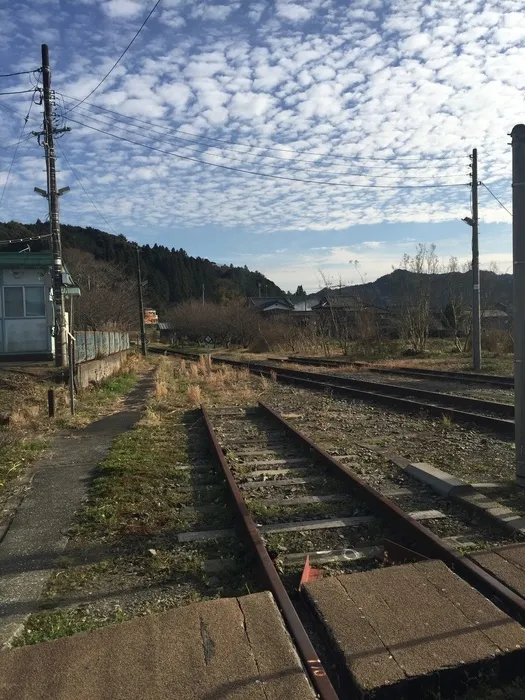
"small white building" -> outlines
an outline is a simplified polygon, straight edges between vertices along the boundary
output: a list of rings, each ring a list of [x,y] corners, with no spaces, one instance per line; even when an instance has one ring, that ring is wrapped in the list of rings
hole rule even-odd
[[[0,359],[7,361],[13,359],[52,359],[54,355],[52,287],[52,252],[42,252],[0,253]]]

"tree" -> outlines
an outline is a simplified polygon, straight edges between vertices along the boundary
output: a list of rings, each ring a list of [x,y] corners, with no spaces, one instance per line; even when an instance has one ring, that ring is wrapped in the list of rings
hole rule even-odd
[[[294,296],[299,300],[303,299],[307,296],[302,285],[298,285],[297,289]]]
[[[73,249],[64,249],[64,259],[75,284],[81,289],[81,296],[74,300],[74,325],[76,329],[99,330],[132,330],[137,328],[139,312],[136,279],[126,275],[118,266],[96,259],[89,253]]]
[[[419,243],[413,256],[405,254],[402,259],[400,266],[402,270],[409,273],[405,277],[400,297],[399,314],[400,326],[403,337],[407,340],[415,352],[421,352],[426,348],[432,312],[431,303],[431,276],[437,272],[438,262],[434,243],[430,245]]]

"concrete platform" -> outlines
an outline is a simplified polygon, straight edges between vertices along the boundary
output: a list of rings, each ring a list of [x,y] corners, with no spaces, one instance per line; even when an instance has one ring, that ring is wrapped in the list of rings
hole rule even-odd
[[[222,599],[185,606],[157,615],[152,615],[71,637],[0,653],[0,700],[312,700],[316,697],[305,674],[273,599],[268,592],[238,598]]]
[[[490,550],[473,554],[469,557],[490,573],[494,575],[520,595],[525,598],[525,544],[518,543],[518,544],[507,545]]]
[[[322,579],[305,585],[305,594],[315,613],[326,626],[331,641],[337,648],[340,672],[346,682],[355,684],[362,697],[387,698],[402,698],[444,697],[464,686],[469,677],[484,670],[497,673],[501,677],[511,677],[525,660],[525,630],[451,571],[440,561],[427,561]]]

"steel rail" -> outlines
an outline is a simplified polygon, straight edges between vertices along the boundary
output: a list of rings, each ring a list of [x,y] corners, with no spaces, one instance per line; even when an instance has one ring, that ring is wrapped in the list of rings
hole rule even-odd
[[[383,374],[389,374],[422,378],[431,378],[443,380],[449,379],[457,382],[486,384],[500,388],[512,389],[514,386],[514,381],[513,377],[505,376],[458,372],[435,370],[416,368],[394,368],[368,367],[368,371]]]
[[[272,372],[282,381],[296,383],[312,389],[347,395],[366,401],[370,401],[417,413],[423,411],[439,417],[447,416],[463,424],[476,424],[490,429],[498,433],[514,437],[514,422],[511,418],[515,408],[510,404],[506,404],[460,396],[375,382],[328,374],[288,369],[262,362],[251,362],[213,356],[211,361],[237,367],[245,367],[251,372],[269,376]],[[155,349],[155,352],[181,355],[193,360],[198,360],[200,355],[169,349],[165,350]],[[453,405],[490,411],[508,417],[504,418],[464,411]],[[440,403],[420,401],[404,397],[413,395],[429,399]]]
[[[514,418],[514,408],[513,404],[508,404],[465,396],[461,396],[412,387],[407,387],[395,384],[386,384],[363,379],[358,379],[325,373],[311,372],[306,372],[299,370],[291,370],[284,368],[281,371],[302,376],[307,376],[312,378],[339,384],[343,386],[360,388],[375,391],[376,387],[381,390],[381,394],[390,394],[400,396],[413,396],[439,403],[452,404],[453,407],[486,411],[510,418]]]
[[[411,412],[419,412],[423,411],[440,417],[447,416],[463,424],[475,424],[483,426],[502,434],[514,436],[514,420],[465,411],[444,405],[418,401],[391,394],[383,393],[385,388],[393,386],[409,395],[411,390],[395,385],[385,385],[374,382],[365,383],[369,391],[347,384],[347,378],[335,378],[343,383],[334,384],[325,379],[335,379],[331,375],[284,369],[262,363],[252,363],[213,357],[213,361],[247,368],[252,372],[267,376],[274,372],[277,379],[292,383],[296,383],[313,389],[346,395],[365,400],[388,405]],[[456,398],[469,399],[469,397],[457,397],[453,395],[438,394],[440,400],[449,399],[450,403],[454,403]],[[498,406],[511,406],[488,401]],[[357,384],[363,380],[354,380]]]
[[[403,511],[398,506],[367,483],[350,468],[342,464],[300,431],[293,426],[276,411],[262,401],[258,403],[266,414],[279,424],[297,442],[314,454],[317,459],[351,483],[361,497],[372,509],[395,526],[396,530],[413,542],[419,554],[441,560],[479,591],[492,598],[513,617],[523,624],[525,620],[525,599],[500,580],[488,572],[467,556],[461,555],[452,547],[435,535],[430,530]]]
[[[216,457],[220,464],[235,505],[243,531],[251,543],[258,560],[265,584],[272,593],[282,614],[289,632],[298,650],[313,685],[321,700],[338,700],[338,697],[315,650],[272,561],[257,527],[243,499],[241,492],[227,463],[208,414],[205,407],[201,404],[201,410],[207,431]]]

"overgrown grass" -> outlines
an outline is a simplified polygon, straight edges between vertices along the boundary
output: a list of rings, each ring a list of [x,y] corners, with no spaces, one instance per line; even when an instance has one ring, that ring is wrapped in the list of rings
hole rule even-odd
[[[208,444],[199,412],[194,407],[197,402],[240,404],[255,401],[261,392],[261,385],[245,371],[237,372],[228,368],[212,368],[209,362],[187,363],[162,357],[157,360],[154,389],[143,418],[133,430],[117,437],[109,454],[96,470],[87,502],[78,516],[64,557],[46,589],[42,603],[43,611],[31,617],[19,644],[32,643],[100,626],[136,615],[224,595],[237,595],[258,589],[251,577],[252,566],[246,564],[244,545],[235,538],[186,543],[178,541],[178,534],[184,531],[231,528],[234,519],[230,508],[224,506],[227,501],[223,477],[213,463],[204,471],[177,468],[197,461],[204,462],[208,459]],[[92,394],[97,398],[104,394],[114,396],[130,388],[130,378],[119,376]],[[217,559],[232,560],[232,569],[210,574],[206,572],[206,561]],[[212,506],[212,510],[199,508],[201,504]],[[120,612],[113,611],[117,602]]]
[[[14,640],[12,646],[16,647],[53,640],[76,633],[95,629],[105,625],[124,621],[128,617],[121,609],[117,608],[111,613],[97,617],[88,614],[80,608],[57,610],[50,613],[46,612],[31,615],[22,634]]]

